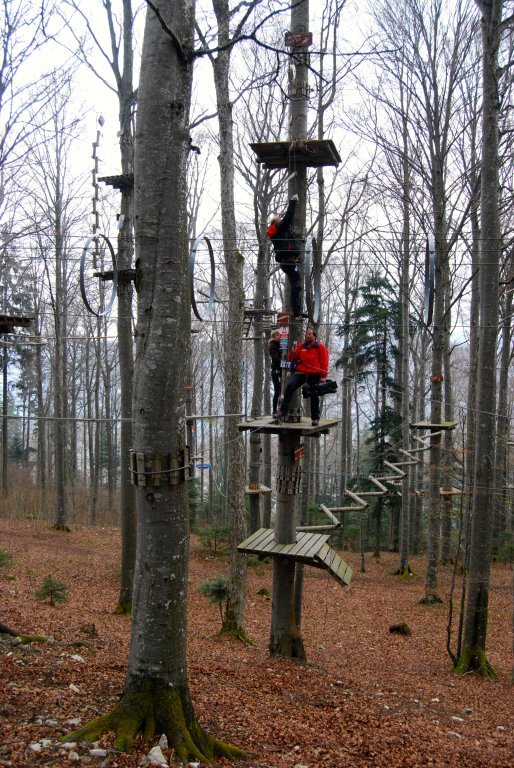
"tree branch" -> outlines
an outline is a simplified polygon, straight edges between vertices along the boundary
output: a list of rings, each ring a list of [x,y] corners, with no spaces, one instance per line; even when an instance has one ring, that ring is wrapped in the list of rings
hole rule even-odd
[[[188,62],[188,57],[176,35],[163,18],[158,7],[150,0],[145,0],[148,7],[152,10],[159,21],[163,30],[171,39],[177,51],[179,58],[183,64]]]

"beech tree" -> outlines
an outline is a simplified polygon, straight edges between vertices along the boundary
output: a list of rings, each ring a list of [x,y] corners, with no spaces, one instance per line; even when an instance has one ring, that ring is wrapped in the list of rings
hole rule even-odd
[[[122,0],[122,18],[117,25],[117,17],[110,0],[99,0],[105,13],[104,22],[108,32],[109,45],[105,46],[97,29],[98,13],[92,19],[90,9],[82,10],[78,0],[65,0],[60,12],[68,23],[76,45],[74,53],[93,73],[96,78],[115,94],[118,100],[119,136],[121,171],[126,181],[120,185],[121,198],[117,244],[117,265],[122,275],[132,267],[133,251],[132,241],[133,231],[132,223],[133,189],[129,179],[133,171],[133,124],[132,111],[135,100],[133,81],[134,56],[133,51],[133,34],[134,16],[131,0]],[[135,554],[135,499],[129,471],[129,453],[132,446],[132,403],[134,368],[133,353],[132,320],[133,284],[131,278],[123,277],[118,282],[117,298],[118,310],[117,317],[118,353],[120,372],[120,402],[121,416],[120,439],[120,513],[122,549],[121,554],[120,590],[116,613],[130,613]],[[91,42],[98,56],[93,56],[85,45],[85,40]],[[102,62],[107,73],[97,65]],[[85,29],[84,34],[80,34],[77,29]],[[71,11],[68,19],[67,8]]]
[[[189,521],[187,481],[189,460],[185,444],[185,401],[186,367],[172,361],[190,359],[190,314],[188,280],[187,192],[186,172],[189,147],[189,118],[193,64],[194,0],[157,0],[147,12],[143,45],[135,146],[135,229],[139,296],[134,394],[134,453],[138,460],[137,483],[137,548],[129,662],[123,697],[114,709],[76,732],[73,737],[93,739],[105,731],[115,731],[117,748],[128,750],[139,731],[147,738],[164,731],[178,759],[194,759],[210,762],[215,755],[242,756],[242,752],[207,735],[196,719],[189,691],[186,655]]]
[[[504,0],[476,0],[481,13],[482,45],[482,144],[479,258],[480,269],[479,276],[479,345],[478,350],[476,410],[476,432],[481,438],[475,441],[475,454],[468,586],[464,620],[464,634],[462,650],[455,669],[459,672],[466,672],[472,669],[487,677],[496,677],[495,673],[486,655],[491,543],[492,536],[495,451],[495,415],[491,405],[496,399],[496,353],[499,314],[498,285],[501,244],[499,194],[499,116],[501,103],[498,97],[501,69],[499,65],[499,50],[503,30],[514,21],[513,17],[502,20]]]

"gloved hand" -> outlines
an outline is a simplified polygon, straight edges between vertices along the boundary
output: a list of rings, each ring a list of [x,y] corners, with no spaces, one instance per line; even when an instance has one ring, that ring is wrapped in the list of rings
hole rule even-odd
[[[299,199],[298,194],[294,194],[291,198],[291,201],[296,201],[296,203]]]

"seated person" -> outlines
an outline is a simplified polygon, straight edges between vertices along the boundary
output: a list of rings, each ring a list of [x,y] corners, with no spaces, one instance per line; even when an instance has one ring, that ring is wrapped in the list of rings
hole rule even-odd
[[[288,359],[296,364],[295,371],[287,383],[281,408],[277,415],[278,419],[283,419],[287,416],[290,403],[295,391],[304,384],[314,384],[327,379],[329,358],[327,348],[321,343],[317,342],[317,333],[309,327],[305,334],[305,341],[301,344],[296,346],[289,352]],[[318,426],[320,417],[320,400],[318,395],[313,393],[311,397],[311,412],[312,426]]]

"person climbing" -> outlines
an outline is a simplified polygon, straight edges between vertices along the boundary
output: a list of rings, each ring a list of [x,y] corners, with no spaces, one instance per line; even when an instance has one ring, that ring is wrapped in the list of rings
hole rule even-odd
[[[285,390],[284,397],[280,410],[277,414],[279,421],[287,416],[290,403],[295,391],[303,384],[314,384],[325,381],[327,377],[329,357],[327,348],[321,343],[317,341],[317,333],[309,327],[305,334],[305,340],[302,344],[293,346],[288,355],[289,362],[296,363],[295,371],[289,379]],[[319,396],[313,392],[311,396],[311,412],[312,426],[318,426],[320,417],[320,403]]]
[[[267,236],[272,242],[276,260],[279,264],[281,269],[286,275],[289,281],[291,292],[291,308],[293,316],[298,320],[308,316],[302,313],[301,294],[301,274],[297,263],[300,252],[300,245],[289,229],[298,203],[298,195],[293,195],[290,200],[284,216],[274,215],[267,230]]]
[[[269,341],[269,351],[271,359],[271,376],[273,387],[273,401],[272,410],[273,418],[277,416],[278,405],[281,392],[281,361],[280,338],[281,335],[279,330],[274,330]]]

